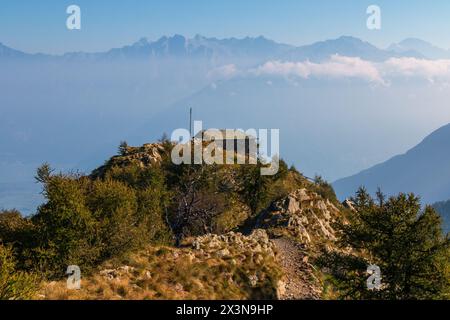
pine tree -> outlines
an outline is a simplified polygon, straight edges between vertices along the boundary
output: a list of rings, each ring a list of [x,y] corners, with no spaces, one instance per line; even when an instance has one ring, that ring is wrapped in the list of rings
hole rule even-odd
[[[126,141],[122,141],[119,146],[118,149],[119,154],[123,156],[125,156],[127,154],[128,150],[129,147],[127,142]]]
[[[442,234],[440,217],[430,206],[421,211],[420,199],[412,194],[402,194],[388,199],[378,190],[376,200],[372,199],[365,189],[361,188],[353,200],[357,212],[350,216],[348,223],[339,225],[341,247],[352,250],[344,250],[328,253],[322,257],[321,262],[328,267],[343,298],[372,299],[441,299],[448,298],[450,282],[449,271],[450,259],[450,238]],[[367,283],[368,274],[366,268],[370,265],[376,265],[380,267],[381,273],[381,287],[377,290],[368,290]]]

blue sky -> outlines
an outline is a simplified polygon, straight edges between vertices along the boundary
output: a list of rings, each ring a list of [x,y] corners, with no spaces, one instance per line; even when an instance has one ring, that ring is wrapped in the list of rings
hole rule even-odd
[[[298,45],[345,35],[357,36],[379,46],[384,47],[408,37],[418,37],[445,48],[450,48],[450,0],[426,0],[340,0],[219,0],[130,0],[126,1],[106,0],[0,0],[0,42],[12,47],[29,52],[61,53],[71,51],[101,51],[131,43],[142,37],[156,39],[163,35],[182,34],[188,36],[199,34],[221,38],[263,35],[277,41]],[[366,7],[371,4],[380,5],[382,12],[382,29],[378,31],[371,31],[366,28]],[[70,31],[66,29],[65,22],[67,18],[66,7],[72,4],[80,5],[82,12],[82,30]]]

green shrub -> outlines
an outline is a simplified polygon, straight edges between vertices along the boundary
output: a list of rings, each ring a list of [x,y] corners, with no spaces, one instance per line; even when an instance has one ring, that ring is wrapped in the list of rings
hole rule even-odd
[[[34,232],[34,226],[30,219],[24,218],[19,211],[15,210],[4,210],[0,212],[0,242],[8,244],[12,244],[16,247],[21,247],[26,246],[32,243]]]
[[[86,199],[88,207],[97,221],[98,225],[97,231],[100,237],[101,258],[104,259],[119,255],[131,248],[136,246],[139,240],[137,237],[140,227],[138,218],[136,213],[137,209],[137,200],[135,191],[123,183],[109,179],[103,180],[97,180],[93,182],[90,187],[90,191]]]
[[[165,220],[166,212],[169,201],[169,193],[163,188],[149,188],[137,191],[138,206],[138,210],[137,212],[139,220],[144,226],[144,232],[143,239],[149,243],[158,244],[166,244],[168,245],[173,243],[173,235]]]
[[[68,265],[90,265],[98,259],[99,252],[97,231],[98,223],[86,204],[86,198],[85,193],[89,186],[88,179],[67,175],[58,175],[48,178],[44,185],[44,194],[47,199],[46,203],[39,207],[38,212],[32,219],[38,229],[38,246],[30,253],[40,267],[44,268],[51,275],[63,275]]]
[[[0,300],[19,300],[32,299],[37,291],[38,289],[38,280],[37,276],[16,270],[16,263],[14,259],[12,249],[4,246],[0,244]]]
[[[50,277],[58,277],[63,275],[68,265],[78,265],[85,271],[109,258],[119,258],[127,252],[150,242],[167,244],[171,243],[172,235],[164,220],[166,208],[170,198],[164,184],[164,176],[158,171],[130,166],[124,169],[114,168],[107,172],[102,180],[74,174],[62,174],[52,175],[52,170],[48,167],[38,169],[39,181],[43,183],[43,193],[47,200],[45,204],[39,206],[37,214],[30,219],[34,228],[33,238],[27,240],[27,246],[20,245],[22,259],[29,262],[20,265],[40,270]],[[9,239],[19,234],[10,227],[5,229],[10,231],[1,232]],[[19,225],[22,218],[15,216],[9,224]]]
[[[255,215],[268,206],[273,201],[277,198],[283,195],[284,188],[278,188],[281,186],[276,183],[284,180],[288,175],[288,168],[285,162],[280,159],[278,172],[272,176],[265,176],[261,175],[261,169],[265,165],[258,161],[257,165],[241,165],[238,169],[238,173],[236,181],[238,188],[236,191],[244,203],[249,206],[253,215]]]
[[[23,269],[27,269],[34,263],[31,258],[30,252],[36,247],[38,231],[36,227],[30,219],[22,217],[22,215],[16,210],[5,210],[0,212],[0,242],[12,248],[16,257],[17,267]]]

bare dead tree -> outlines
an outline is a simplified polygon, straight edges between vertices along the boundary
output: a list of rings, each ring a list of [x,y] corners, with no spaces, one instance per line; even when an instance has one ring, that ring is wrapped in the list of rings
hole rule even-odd
[[[171,211],[171,215],[166,218],[175,236],[176,245],[178,246],[183,238],[190,235],[201,233],[211,233],[214,227],[213,222],[214,218],[223,211],[224,206],[224,202],[218,193],[210,192],[213,190],[208,190],[208,185],[206,181],[210,172],[205,170],[205,166],[201,165],[196,168],[189,168],[186,175],[180,181],[174,207]]]

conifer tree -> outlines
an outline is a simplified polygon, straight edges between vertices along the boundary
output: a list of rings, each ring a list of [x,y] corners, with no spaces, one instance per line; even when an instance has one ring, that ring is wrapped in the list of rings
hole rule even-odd
[[[442,234],[440,217],[432,208],[427,206],[422,211],[419,198],[411,194],[403,194],[387,199],[379,190],[375,201],[365,189],[361,188],[353,199],[357,212],[350,216],[346,224],[339,225],[340,237],[340,245],[342,249],[349,249],[326,254],[320,261],[328,267],[343,298],[372,299],[448,299],[450,280],[449,274],[450,254],[450,238]],[[381,287],[377,290],[369,290],[367,286],[367,268],[370,264],[380,266],[381,274]]]

